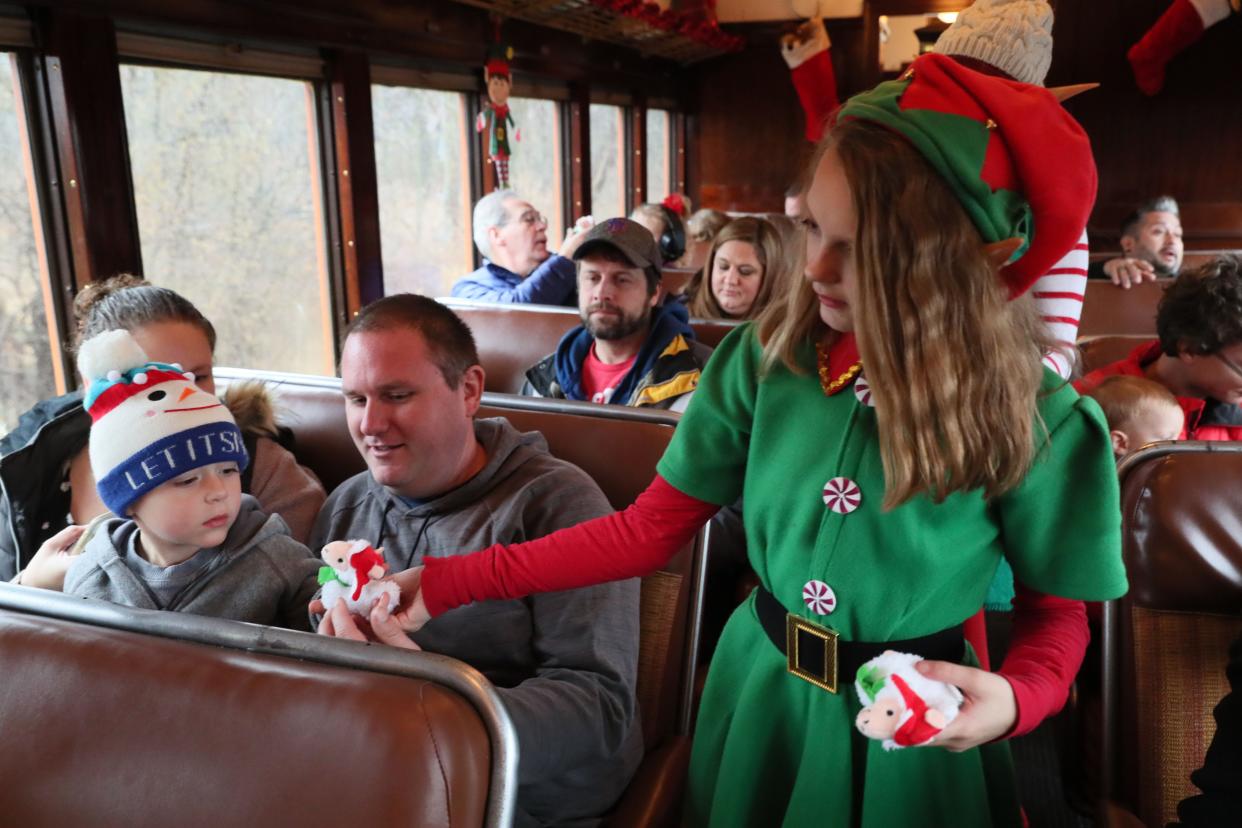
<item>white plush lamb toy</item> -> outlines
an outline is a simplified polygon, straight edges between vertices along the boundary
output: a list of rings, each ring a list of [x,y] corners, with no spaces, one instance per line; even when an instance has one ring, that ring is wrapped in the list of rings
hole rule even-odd
[[[399,604],[400,589],[395,582],[378,580],[385,574],[387,567],[382,556],[383,549],[373,549],[367,540],[344,540],[327,543],[321,551],[321,558],[329,565],[319,568],[319,582],[322,586],[321,601],[329,612],[339,599],[344,600],[348,609],[355,613],[366,615],[377,598],[387,595],[388,603],[387,607],[390,612]]]
[[[873,739],[882,739],[885,750],[926,744],[957,716],[963,697],[959,689],[951,685],[922,676],[913,666],[923,657],[889,650],[861,665],[856,675],[855,688],[863,708],[856,718],[856,726],[863,735]]]

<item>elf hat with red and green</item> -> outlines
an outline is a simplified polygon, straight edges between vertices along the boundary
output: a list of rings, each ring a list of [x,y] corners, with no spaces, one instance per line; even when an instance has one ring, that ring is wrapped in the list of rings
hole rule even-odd
[[[928,54],[917,58],[900,80],[886,82],[845,102],[837,117],[875,122],[904,136],[950,186],[986,243],[1017,237],[1024,241],[999,274],[1015,297],[1024,292],[1078,241],[1096,197],[1097,175],[1088,137],[1050,91],[1036,86],[976,72],[941,54]]]

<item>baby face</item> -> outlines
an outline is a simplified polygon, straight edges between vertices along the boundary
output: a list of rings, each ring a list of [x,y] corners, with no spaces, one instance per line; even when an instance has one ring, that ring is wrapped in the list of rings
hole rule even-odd
[[[1145,409],[1120,426],[1117,430],[1126,435],[1126,450],[1122,453],[1130,453],[1150,442],[1176,440],[1181,437],[1185,423],[1183,411],[1179,406],[1156,402],[1148,405]]]

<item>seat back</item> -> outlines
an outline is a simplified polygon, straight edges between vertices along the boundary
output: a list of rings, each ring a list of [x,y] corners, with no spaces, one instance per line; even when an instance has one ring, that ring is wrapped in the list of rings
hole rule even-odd
[[[489,392],[519,394],[525,381],[525,372],[554,351],[565,333],[581,323],[577,309],[537,305],[479,303],[466,300],[442,298],[438,301],[453,309],[471,329],[486,376],[485,387]],[[739,323],[725,320],[697,320],[690,320],[697,339],[713,348]]]
[[[517,430],[542,432],[552,454],[582,468],[599,486],[614,508],[620,510],[631,504],[655,476],[655,468],[673,434],[680,415],[668,412],[500,394],[484,393],[478,417],[506,417]],[[660,571],[642,580],[638,693],[646,743],[652,749],[672,733],[688,733],[704,579],[705,532],[701,532]],[[348,433],[339,378],[257,372],[219,367],[214,374],[219,385],[244,380],[265,379],[276,397],[283,421],[294,431],[294,455],[318,475],[328,491],[366,468]],[[624,446],[624,462],[618,462],[617,447]]]
[[[1159,301],[1166,287],[1172,283],[1171,278],[1139,283],[1128,289],[1122,289],[1107,280],[1089,280],[1086,287],[1079,329],[1079,337],[1091,337],[1109,335],[1141,335],[1152,339],[1156,332],[1156,312]]]
[[[1212,710],[1228,689],[1224,673],[1230,643],[1242,632],[1242,515],[1236,495],[1242,485],[1242,444],[1184,442],[1157,445],[1134,454],[1121,464],[1123,554],[1130,583],[1129,594],[1106,608],[1104,628],[1105,685],[1104,694],[1106,790],[1148,825],[1165,824],[1176,816],[1176,803],[1195,792],[1188,774],[1201,765],[1215,728]]]
[[[218,619],[133,609],[0,583],[0,732],[6,824],[29,826],[104,825],[144,826],[309,825],[501,826],[512,823],[516,793],[516,733],[493,688],[477,671],[446,657],[402,651]]]
[[[1079,350],[1081,370],[1085,374],[1125,358],[1138,346],[1154,339],[1154,334],[1149,336],[1127,335],[1108,335],[1082,338],[1076,343]]]

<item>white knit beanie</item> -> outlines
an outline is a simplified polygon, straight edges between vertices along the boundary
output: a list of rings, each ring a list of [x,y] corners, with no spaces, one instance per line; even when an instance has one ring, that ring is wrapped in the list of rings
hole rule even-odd
[[[977,0],[959,14],[955,22],[939,36],[935,46],[936,53],[975,58],[995,67],[1016,80],[1026,83],[1043,86],[1052,58],[1053,11],[1046,0]]]

